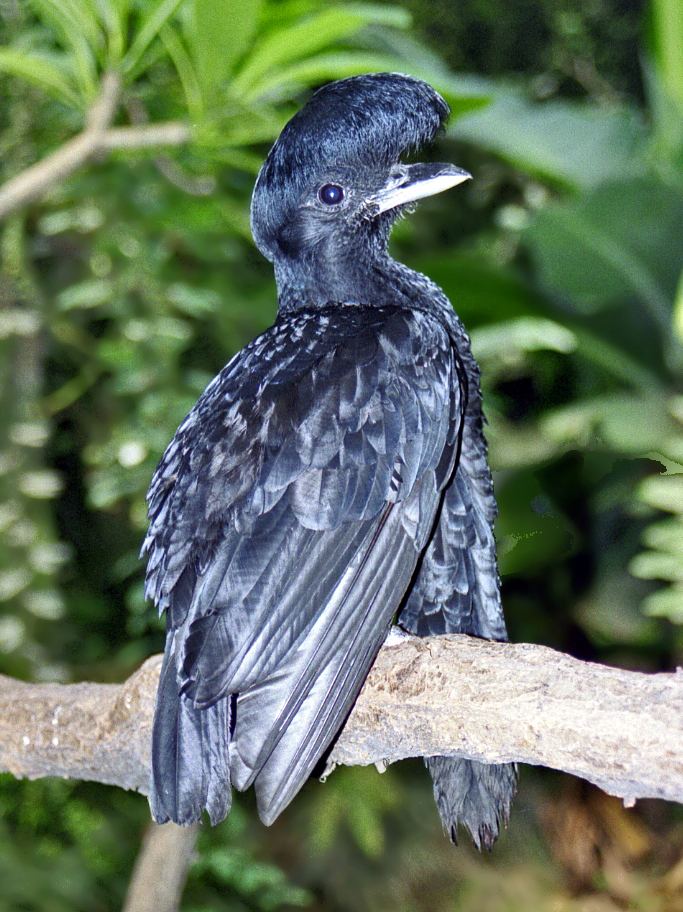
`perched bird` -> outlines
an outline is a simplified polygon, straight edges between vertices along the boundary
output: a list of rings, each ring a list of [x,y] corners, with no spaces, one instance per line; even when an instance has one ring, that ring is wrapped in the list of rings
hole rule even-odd
[[[148,495],[150,528],[142,551],[148,555],[146,593],[166,615],[167,636],[154,720],[151,807],[155,821],[194,822],[206,808],[213,824],[230,811],[232,787],[243,790],[254,784],[260,818],[269,825],[295,796],[336,737],[395,618],[402,629],[419,636],[457,632],[505,640],[492,526],[496,510],[483,432],[478,370],[464,329],[443,292],[426,277],[393,260],[386,249],[391,226],[406,205],[465,181],[470,175],[451,164],[404,164],[401,158],[433,139],[450,111],[431,86],[405,75],[381,73],[349,78],[324,86],[286,125],[259,173],[252,200],[251,223],[256,246],[274,264],[279,309],[274,325],[240,351],[210,384],[179,428],[156,470]],[[508,814],[517,779],[513,765],[488,765],[453,757],[426,757],[442,822],[454,841],[458,823],[466,825],[478,845],[491,846]]]

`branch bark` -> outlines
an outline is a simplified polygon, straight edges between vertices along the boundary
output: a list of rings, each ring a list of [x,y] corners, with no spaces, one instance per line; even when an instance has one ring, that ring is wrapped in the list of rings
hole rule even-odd
[[[180,122],[171,122],[141,126],[112,128],[110,125],[115,115],[121,91],[120,77],[114,73],[106,73],[103,78],[100,95],[89,111],[84,131],[69,141],[37,163],[29,167],[0,187],[0,220],[10,215],[29,203],[40,198],[95,157],[117,150],[133,150],[160,146],[181,145],[189,141],[191,135],[189,126]]]
[[[331,762],[352,765],[391,762],[410,756],[456,754],[487,762],[517,761],[566,771],[588,780],[631,805],[637,798],[654,797],[683,802],[683,673],[644,674],[587,663],[538,645],[494,643],[459,635],[421,639],[410,637],[383,648],[333,751]],[[151,724],[161,656],[153,656],[122,685],[80,684],[27,684],[0,676],[0,769],[24,777],[60,776],[92,780],[147,792]]]
[[[150,823],[133,871],[122,912],[176,912],[180,907],[180,902],[197,841],[198,826],[181,827],[171,823],[160,825]]]

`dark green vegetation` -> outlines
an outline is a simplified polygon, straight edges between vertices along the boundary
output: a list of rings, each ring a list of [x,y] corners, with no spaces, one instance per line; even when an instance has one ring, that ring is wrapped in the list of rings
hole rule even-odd
[[[248,204],[253,179],[270,141],[311,87],[341,75],[379,69],[401,70],[430,80],[452,103],[452,126],[433,156],[469,168],[473,183],[424,205],[394,233],[395,254],[440,282],[470,329],[483,374],[501,516],[497,529],[511,638],[546,643],[586,658],[654,671],[680,664],[683,602],[683,8],[678,0],[524,0],[513,4],[476,0],[457,3],[410,0],[403,6],[238,0],[1,0],[0,5],[0,184],[80,131],[104,70],[117,69],[125,82],[114,124],[192,119],[192,141],[148,151],[119,150],[88,165],[0,223],[0,490],[0,671],[27,678],[119,680],[162,644],[161,627],[144,604],[138,550],[144,527],[144,492],[161,449],[208,380],[241,345],[273,320],[272,271],[249,243]],[[258,826],[247,796],[225,824],[202,835],[184,909],[478,910],[682,909],[683,822],[674,808],[647,802],[634,813],[565,777],[524,771],[511,827],[490,859],[452,848],[440,834],[424,771],[415,762],[379,776],[372,770],[341,770],[324,787],[312,783],[270,831]],[[50,781],[28,784],[0,779],[0,910],[118,910],[148,814],[144,799],[96,785]]]

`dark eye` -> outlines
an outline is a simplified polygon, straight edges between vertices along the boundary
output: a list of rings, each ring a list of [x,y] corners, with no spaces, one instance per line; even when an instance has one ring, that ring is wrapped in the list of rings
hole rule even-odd
[[[335,205],[341,202],[344,197],[344,191],[341,186],[334,184],[325,184],[318,190],[318,195],[321,202],[327,205]]]

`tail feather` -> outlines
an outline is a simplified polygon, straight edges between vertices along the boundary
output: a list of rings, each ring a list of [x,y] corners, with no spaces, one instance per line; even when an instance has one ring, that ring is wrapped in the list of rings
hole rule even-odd
[[[515,764],[486,764],[458,757],[437,756],[424,759],[433,781],[434,798],[445,830],[453,842],[457,843],[457,825],[464,825],[469,832],[477,848],[491,849],[499,834],[500,828],[507,825],[511,803],[516,791],[517,771]]]
[[[207,710],[192,710],[202,717],[204,723],[203,748],[204,763],[207,768],[208,778],[204,803],[212,825],[216,825],[226,817],[231,809],[232,797],[230,774],[230,746],[231,698],[227,697],[220,700]]]
[[[419,636],[450,633],[462,633],[494,640],[507,640],[501,602],[492,524],[495,508],[483,442],[477,447],[474,441],[475,452],[463,457],[452,481],[446,490],[437,524],[414,583],[397,621],[404,629]],[[444,828],[454,843],[459,823],[469,830],[477,847],[491,848],[502,826],[507,823],[511,802],[516,790],[517,773],[515,764],[486,764],[460,757],[442,756],[424,758],[433,781],[434,796]],[[462,444],[471,448],[474,444],[471,440]]]
[[[191,699],[180,693],[176,673],[174,649],[167,650],[160,678],[153,732],[152,751],[152,776],[150,792],[150,805],[153,818],[157,823],[173,822],[183,825],[188,825],[199,821],[205,807],[213,825],[223,820],[231,808],[231,791],[229,769],[230,699],[226,698],[203,710],[196,709]]]

